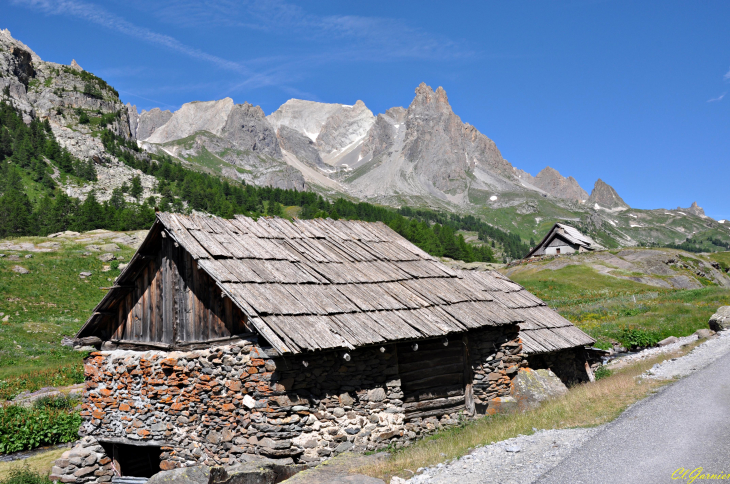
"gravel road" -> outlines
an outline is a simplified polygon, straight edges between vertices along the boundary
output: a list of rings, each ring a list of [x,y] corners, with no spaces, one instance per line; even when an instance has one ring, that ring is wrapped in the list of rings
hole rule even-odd
[[[664,483],[673,482],[673,474],[679,468],[689,469],[689,473],[699,467],[711,474],[730,474],[730,392],[730,353],[726,353],[714,362],[693,374],[663,389],[653,396],[634,405],[615,421],[607,425],[591,439],[538,480],[540,484],[569,483]]]
[[[411,484],[472,484],[585,483],[672,482],[671,475],[679,466],[692,470],[699,466],[714,473],[730,472],[727,456],[730,455],[730,365],[730,330],[701,344],[686,356],[655,365],[644,377],[668,379],[691,375],[632,407],[614,422],[597,428],[542,431],[477,448],[472,453],[457,460],[422,469],[406,483]],[[675,344],[676,348],[657,348],[627,357],[637,361],[676,349],[697,339],[692,335]]]

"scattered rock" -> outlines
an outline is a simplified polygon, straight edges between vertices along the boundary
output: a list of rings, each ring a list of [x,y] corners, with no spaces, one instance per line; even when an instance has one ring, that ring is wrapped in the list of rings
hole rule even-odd
[[[699,339],[706,339],[710,337],[715,334],[715,332],[711,330],[706,328],[703,328],[698,330],[694,333],[698,338]]]
[[[670,344],[673,344],[679,341],[679,339],[673,335],[662,340],[657,343],[657,346],[666,346]]]
[[[110,252],[119,251],[120,249],[117,244],[112,243],[108,243],[110,244],[105,244],[101,246],[100,245],[100,250],[106,252]]]
[[[12,271],[17,273],[20,274],[26,274],[30,273],[30,271],[22,266],[16,265],[12,267]]]
[[[99,252],[102,250],[100,246],[96,245],[87,245],[85,248],[90,251]]]
[[[110,253],[105,253],[98,257],[98,258],[100,261],[105,262],[109,262],[116,259],[115,255]]]
[[[12,254],[8,256],[8,260],[13,260],[15,261],[20,260],[20,257],[16,254]]]
[[[120,271],[124,269],[128,266],[128,263],[120,263],[118,267],[118,268]]]
[[[710,329],[716,332],[722,331],[726,330],[730,328],[730,306],[721,306],[711,317],[709,321],[709,325]]]
[[[33,257],[33,255],[32,254],[28,254],[24,256],[27,259],[29,259]]]
[[[518,445],[510,445],[505,448],[505,451],[511,453],[516,453],[521,451],[522,450],[520,446]]]
[[[83,279],[91,276],[92,274],[92,273],[88,271],[84,271],[79,274],[79,277]]]

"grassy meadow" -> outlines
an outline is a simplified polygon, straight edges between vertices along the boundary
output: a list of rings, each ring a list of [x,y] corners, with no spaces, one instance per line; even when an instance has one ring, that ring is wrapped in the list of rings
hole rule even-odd
[[[687,336],[702,328],[707,328],[709,318],[719,306],[730,305],[730,290],[713,284],[698,289],[684,290],[663,289],[632,281],[604,275],[585,265],[570,265],[560,269],[521,273],[512,276],[515,281],[521,284],[597,340],[596,346],[606,349],[615,341],[626,347],[637,346],[636,341],[650,344],[638,344],[638,346],[650,345],[670,336]],[[715,257],[730,256],[730,253],[718,253]]]
[[[61,346],[63,336],[73,337],[106,292],[100,288],[111,286],[120,272],[114,263],[104,263],[98,259],[102,252],[87,249],[88,245],[100,245],[110,241],[105,239],[85,241],[83,235],[75,238],[58,238],[26,237],[4,241],[12,244],[58,242],[56,250],[49,252],[0,249],[5,256],[0,258],[0,347],[0,399],[10,398],[22,390],[32,390],[45,386],[67,385],[83,379],[81,364],[84,355]],[[118,243],[120,250],[112,253],[129,260],[135,250]],[[12,271],[16,265],[31,271],[25,275]],[[85,278],[79,277],[82,271],[92,272],[92,276]],[[109,240],[121,234],[109,233]]]

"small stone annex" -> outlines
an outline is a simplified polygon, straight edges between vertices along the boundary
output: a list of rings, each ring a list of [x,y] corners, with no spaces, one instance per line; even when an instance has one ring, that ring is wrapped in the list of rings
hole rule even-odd
[[[68,482],[110,482],[113,476],[148,477],[161,470],[198,465],[229,465],[259,456],[313,464],[345,450],[367,450],[404,445],[442,427],[457,424],[460,417],[495,412],[510,394],[512,378],[529,363],[524,350],[535,353],[593,342],[522,287],[497,273],[474,276],[451,270],[382,224],[356,221],[253,219],[241,216],[231,219],[159,213],[146,239],[76,337],[101,349],[86,359],[81,433],[84,444],[57,461],[51,478]]]
[[[586,347],[593,345],[596,341],[532,294],[530,298],[513,297],[527,292],[523,287],[518,290],[504,291],[503,286],[494,281],[505,281],[514,283],[507,277],[495,271],[475,271],[460,271],[461,277],[468,280],[476,286],[480,286],[494,297],[497,302],[517,313],[523,319],[519,324],[520,331],[519,336],[530,369],[550,369],[567,385],[595,380],[590,365],[592,358],[587,354]]]
[[[604,250],[604,247],[595,242],[592,238],[582,233],[573,227],[560,223],[556,223],[540,243],[537,244],[528,254],[525,259],[548,255],[560,255],[600,250]]]

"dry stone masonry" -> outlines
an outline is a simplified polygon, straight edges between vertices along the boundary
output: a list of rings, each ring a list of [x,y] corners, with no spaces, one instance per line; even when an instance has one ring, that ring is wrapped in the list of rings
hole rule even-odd
[[[82,415],[85,419],[81,431],[85,439],[54,467],[54,478],[63,482],[108,482],[111,475],[110,458],[96,442],[159,446],[161,450],[160,470],[201,465],[231,465],[249,460],[252,454],[291,462],[314,463],[347,450],[366,451],[393,445],[400,447],[442,427],[457,424],[464,411],[445,409],[445,414],[407,419],[396,345],[357,349],[348,353],[348,359],[339,351],[274,358],[253,339],[213,348],[183,352],[115,350],[92,353],[85,363],[87,379]],[[470,360],[474,378],[474,400],[487,408],[491,400],[509,396],[511,379],[525,363],[516,327],[484,331],[470,336]]]

